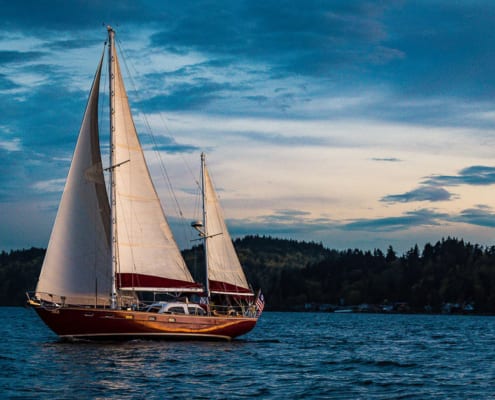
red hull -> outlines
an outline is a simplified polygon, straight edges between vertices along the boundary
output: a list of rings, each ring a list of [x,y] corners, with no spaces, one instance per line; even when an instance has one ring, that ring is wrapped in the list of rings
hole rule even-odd
[[[229,340],[247,333],[253,329],[257,322],[256,318],[218,316],[201,316],[174,314],[160,314],[136,311],[70,307],[66,307],[50,309],[37,305],[33,307],[46,325],[62,338],[101,339],[126,339],[137,338],[180,339]]]

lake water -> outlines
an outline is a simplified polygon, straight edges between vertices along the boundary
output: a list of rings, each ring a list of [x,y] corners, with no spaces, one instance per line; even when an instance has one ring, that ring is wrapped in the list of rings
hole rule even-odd
[[[280,399],[478,399],[495,398],[495,317],[302,313],[285,313],[265,312],[254,330],[242,338],[229,343],[136,341],[120,343],[68,343],[59,340],[29,308],[0,308],[2,341],[0,345],[0,398],[11,399],[241,399],[247,398]]]

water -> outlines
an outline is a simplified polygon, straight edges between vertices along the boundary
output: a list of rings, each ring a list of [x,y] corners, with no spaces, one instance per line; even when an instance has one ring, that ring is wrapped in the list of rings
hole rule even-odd
[[[0,308],[2,342],[0,346],[0,398],[13,399],[232,399],[256,398],[277,399],[391,399],[478,399],[495,398],[495,317],[300,313],[264,313],[255,330],[232,343],[135,341],[120,343],[69,343],[61,341],[45,327],[32,310],[21,308]]]

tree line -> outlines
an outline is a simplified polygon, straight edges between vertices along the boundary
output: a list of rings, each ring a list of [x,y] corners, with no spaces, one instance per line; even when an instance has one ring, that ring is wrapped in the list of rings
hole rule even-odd
[[[327,249],[320,243],[295,241],[262,236],[248,236],[233,241],[248,279],[255,289],[260,287],[266,297],[266,310],[291,310],[302,309],[309,304],[344,306],[398,304],[405,305],[405,311],[416,312],[441,312],[446,303],[454,306],[472,305],[476,313],[495,313],[495,246],[485,247],[455,238],[443,239],[434,244],[427,243],[421,250],[416,245],[402,255],[398,255],[390,245],[384,254],[380,249],[365,251],[358,249],[336,250]],[[25,301],[25,290],[34,290],[44,255],[45,249],[32,248],[27,250],[16,250],[0,253],[0,305],[23,305]],[[197,246],[182,253],[194,277],[202,281],[202,246]]]
[[[325,304],[341,306],[402,304],[404,311],[417,312],[441,312],[445,305],[451,304],[453,309],[471,305],[477,313],[495,313],[495,246],[485,247],[465,242],[464,240],[450,237],[433,244],[427,243],[422,250],[416,245],[399,257],[390,245],[385,253],[378,249],[371,251],[363,251],[358,249],[336,250],[328,250],[317,244],[303,244],[305,248],[312,248],[314,255],[319,254],[321,260],[313,260],[304,264],[287,266],[282,259],[279,265],[267,268],[263,261],[250,257],[251,252],[257,253],[256,245],[244,250],[244,240],[235,241],[241,255],[245,255],[244,263],[248,277],[262,288],[272,309],[283,310],[300,307],[306,304]],[[264,238],[260,248],[270,248],[270,238]]]

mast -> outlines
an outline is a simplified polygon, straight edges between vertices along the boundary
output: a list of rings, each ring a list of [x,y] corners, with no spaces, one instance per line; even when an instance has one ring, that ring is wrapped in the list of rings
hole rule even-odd
[[[209,266],[208,263],[208,240],[207,220],[206,201],[205,178],[205,162],[206,156],[203,151],[201,154],[201,169],[202,191],[202,197],[203,219],[203,245],[204,249],[205,269],[205,286],[208,299],[210,298],[209,278],[208,273]]]
[[[115,309],[117,306],[116,279],[117,265],[117,259],[118,255],[117,250],[117,228],[115,200],[116,198],[116,192],[114,176],[115,156],[114,140],[115,128],[115,82],[114,65],[113,48],[115,44],[114,40],[115,32],[111,26],[107,26],[108,34],[108,40],[109,44],[108,49],[109,87],[110,135],[110,166],[109,170],[110,174],[110,197],[111,219],[110,223],[111,227],[111,251],[112,273],[111,309]]]

